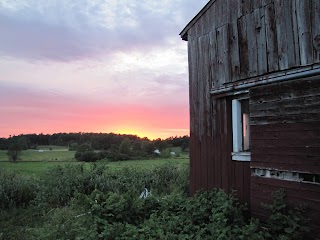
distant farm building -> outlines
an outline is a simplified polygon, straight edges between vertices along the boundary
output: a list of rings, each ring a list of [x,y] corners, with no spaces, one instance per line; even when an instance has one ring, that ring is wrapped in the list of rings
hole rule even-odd
[[[270,202],[272,192],[282,188],[286,191],[288,203],[294,206],[303,203],[308,205],[308,215],[311,219],[312,233],[320,235],[320,69],[320,0],[211,0],[191,21],[180,33],[182,39],[188,41],[190,101],[190,189],[192,193],[200,189],[221,188],[228,192],[235,189],[241,202],[248,202],[252,215],[265,219],[266,213],[261,206],[261,202]]]

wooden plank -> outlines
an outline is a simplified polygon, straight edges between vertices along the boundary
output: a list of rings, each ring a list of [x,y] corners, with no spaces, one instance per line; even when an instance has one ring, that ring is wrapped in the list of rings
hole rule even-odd
[[[300,123],[304,122],[304,123],[317,121],[320,117],[320,113],[301,113],[299,114],[282,115],[274,116],[266,116],[254,117],[250,117],[250,124],[253,125],[273,124],[283,123],[284,124],[298,123],[299,121]]]
[[[194,142],[195,146],[194,150],[195,166],[195,189],[198,190],[202,189],[202,181],[201,176],[202,168],[201,151],[201,143],[198,136],[197,135]]]
[[[276,92],[270,91],[267,89],[263,89],[266,91],[259,96],[250,96],[250,104],[253,105],[260,103],[262,104],[268,102],[277,102],[283,100],[303,98],[306,98],[318,96],[319,94],[320,87],[316,87],[316,85],[314,88],[306,82],[306,86],[309,85],[310,89],[305,89],[305,86],[301,86],[301,87],[296,89],[292,89],[291,90],[289,86],[284,86],[284,92]],[[275,91],[280,91],[282,87],[283,86],[279,86],[277,90],[274,90]]]
[[[215,146],[214,153],[215,181],[215,187],[220,188],[222,188],[222,174],[221,170],[222,166],[221,157],[221,148],[220,133],[221,119],[220,115],[221,113],[221,109],[220,98],[217,102],[216,107],[217,107],[216,114],[216,119],[215,117],[216,123],[216,131],[214,132],[214,136]]]
[[[316,139],[318,140],[320,135],[320,131],[318,130],[305,130],[303,131],[271,131],[259,132],[253,131],[255,132],[250,131],[251,135],[251,139],[284,139],[284,140],[292,138],[307,139]],[[251,130],[252,129],[256,126],[250,126]],[[287,124],[283,124],[281,125],[285,125]],[[290,125],[292,124],[288,124],[286,125]]]
[[[232,23],[231,24],[237,21],[237,19],[241,17],[242,15],[241,5],[241,1],[233,0],[227,0],[228,2],[228,14],[229,12],[228,19],[228,23]]]
[[[262,0],[262,4],[261,2],[262,6],[265,6],[273,2],[275,0]]]
[[[312,37],[311,28],[311,3],[313,1],[304,1],[296,0],[297,22],[298,26],[299,40],[300,52],[300,56],[301,64],[304,65],[311,64],[313,61]]]
[[[277,117],[281,118],[286,121],[286,116],[290,117],[287,119],[291,119],[292,115],[297,115],[301,114],[301,116],[300,117],[296,116],[296,119],[300,120],[304,120],[304,117],[313,114],[316,116],[320,114],[320,105],[309,103],[311,104],[306,106],[300,105],[295,106],[292,104],[288,103],[288,106],[275,103],[278,107],[279,108],[267,108],[263,110],[259,111],[254,111],[250,112],[250,117],[254,118],[257,117],[269,117],[273,119]],[[304,113],[307,112],[307,114]]]
[[[314,0],[312,3],[312,27],[313,51],[313,62],[318,63],[320,62],[320,1],[318,0]]]
[[[229,55],[228,44],[227,40],[228,30],[227,25],[225,25],[217,29],[216,34],[217,42],[217,46],[219,46],[217,49],[217,60],[218,66],[217,71],[218,69],[217,75],[219,82],[220,86],[225,83],[230,81],[230,72],[228,56]]]
[[[262,7],[262,4],[263,0],[252,0],[252,7],[251,11],[254,11]]]
[[[209,49],[210,63],[210,67],[211,71],[210,72],[211,86],[214,87],[218,87],[219,81],[218,76],[218,72],[217,53],[217,45],[216,32],[215,30],[211,32],[210,32],[209,36],[210,40],[209,42],[210,46]]]
[[[294,138],[288,139],[282,140],[284,139],[253,139],[255,140],[250,143],[250,146],[255,148],[264,147],[303,147],[301,146],[308,147],[320,147],[320,135],[318,139],[315,138],[307,139]]]
[[[189,94],[190,110],[190,131],[194,136],[198,135],[198,120],[197,115],[196,113],[199,106],[198,105],[197,97],[198,98],[197,69],[197,56],[198,54],[196,49],[197,45],[196,39],[195,41],[189,41],[188,47],[189,51],[189,88],[190,96]]]
[[[193,145],[190,150],[191,156],[191,161],[193,164],[192,169],[192,177],[193,175],[192,184],[192,191],[198,190],[200,185],[199,174],[200,167],[199,165],[199,161],[201,158],[199,151],[201,146],[199,140],[199,100],[198,93],[199,95],[198,86],[198,69],[199,65],[198,58],[199,60],[198,53],[199,55],[198,46],[198,40],[196,39],[190,42],[189,41],[191,54],[190,55],[191,66],[190,85],[190,122],[191,126],[190,131],[190,135],[193,141],[192,142]]]
[[[257,57],[258,71],[258,75],[261,75],[267,73],[267,65],[268,67],[267,60],[267,55],[266,40],[266,36],[265,15],[265,8],[261,8],[254,11],[254,19],[256,32],[256,36],[257,40],[256,39],[257,45]]]
[[[318,95],[313,95],[309,97],[300,96],[296,97],[291,95],[292,98],[279,99],[278,97],[277,99],[270,101],[264,101],[260,99],[259,101],[253,102],[250,105],[250,111],[252,112],[256,112],[266,110],[270,110],[280,108],[296,107],[297,108],[305,107],[309,107],[311,106],[315,108],[319,108],[319,112],[320,110],[320,92],[316,94]],[[307,108],[306,111],[308,110]]]
[[[297,55],[299,51],[299,48],[296,48],[294,32],[295,25],[294,27],[293,22],[293,16],[294,14],[293,9],[294,1],[284,1],[284,7],[285,9],[284,14],[286,41],[287,56],[288,62],[288,68],[290,68],[301,65],[300,64],[300,60],[299,62]]]
[[[222,188],[227,192],[229,192],[229,179],[230,175],[229,170],[230,170],[229,165],[230,158],[229,160],[230,153],[226,152],[228,151],[227,145],[228,147],[227,130],[228,132],[227,125],[227,112],[226,99],[224,99],[220,101],[221,105],[220,113],[221,121],[220,129],[220,133],[221,149],[220,147],[221,154],[221,158],[222,166],[221,170],[222,178]]]
[[[296,1],[291,1],[292,7],[291,11],[292,23],[292,30],[294,46],[295,59],[294,61],[298,67],[301,64],[300,57],[299,37],[298,24],[297,20],[296,7]]]
[[[243,188],[244,194],[243,192],[244,202],[249,204],[250,206],[250,188],[251,182],[250,184],[251,179],[251,175],[250,162],[243,162],[243,175],[244,173],[243,180],[243,184],[244,184]]]
[[[319,166],[319,158],[318,156],[314,156],[300,155],[301,156],[289,154],[285,156],[269,153],[271,154],[264,154],[266,153],[258,154],[253,153],[251,154],[252,158],[252,162],[259,162],[280,163],[290,163],[294,165],[300,165],[304,163],[307,165],[310,165]]]
[[[248,78],[249,74],[249,67],[248,52],[248,48],[247,29],[247,24],[246,26],[247,21],[246,18],[248,18],[244,16],[238,19],[238,30],[239,40],[238,38],[239,44],[239,48],[240,68],[240,78],[243,79]]]
[[[287,69],[289,65],[288,62],[288,55],[289,55],[287,47],[288,41],[286,33],[286,28],[290,26],[286,26],[286,13],[289,9],[286,9],[285,2],[289,2],[286,0],[275,0],[274,3],[275,14],[276,24],[277,47],[278,51],[279,67],[280,70]]]
[[[212,136],[209,137],[208,146],[208,166],[207,170],[208,180],[208,189],[213,189],[215,185],[214,184],[215,173],[214,168],[214,159],[213,155],[214,145],[214,140]]]
[[[237,197],[242,204],[244,201],[244,186],[243,177],[244,179],[243,170],[243,163],[241,162],[234,161],[235,177],[235,189],[237,192]]]
[[[198,74],[198,95],[199,107],[197,112],[199,120],[199,135],[198,135],[200,143],[200,148],[198,149],[199,153],[198,152],[199,160],[199,167],[197,173],[199,184],[199,189],[203,189],[206,190],[207,184],[207,174],[206,167],[207,169],[206,149],[206,143],[204,135],[205,127],[205,101],[206,101],[204,93],[205,92],[206,72],[206,54],[204,50],[206,48],[205,37],[203,34],[202,36],[198,37],[198,49],[197,47],[198,55],[198,66],[197,70]],[[199,18],[202,19],[204,18]]]
[[[203,19],[201,16],[195,24],[196,30],[196,37],[199,38],[197,37],[202,36],[204,31],[203,30]]]
[[[210,97],[211,99],[210,91],[212,86],[211,83],[211,69],[210,64],[211,66],[210,51],[210,36],[211,35],[208,34],[204,35],[204,45],[205,47],[203,48],[205,61],[204,63],[205,67],[204,78],[203,76],[204,84],[204,89],[202,94],[205,100],[204,101],[204,115],[205,113],[204,122],[205,123],[204,134],[207,136],[211,136],[211,127],[212,129],[211,122],[211,104]]]
[[[252,7],[253,3],[252,2],[256,0],[247,0],[245,1],[241,1],[242,14],[243,16],[248,14],[252,11]]]
[[[201,18],[203,18],[203,33],[204,35],[210,32],[211,30],[212,25],[210,21],[210,16],[209,11],[206,11],[202,16]]]
[[[312,90],[315,89],[320,89],[320,78],[318,77],[314,79],[300,79],[288,81],[286,82],[276,83],[268,85],[255,87],[250,89],[250,98],[254,98],[256,96],[267,95],[271,94],[273,95],[281,93],[291,92],[295,91],[298,92],[302,90],[305,92],[305,91],[309,91],[313,93],[317,93]]]
[[[192,133],[190,133],[190,173],[189,190],[191,195],[193,195],[196,191],[196,172],[197,164],[195,154],[196,146],[194,142],[194,138]]]
[[[199,175],[201,183],[201,189],[207,190],[208,188],[208,184],[207,186],[208,181],[207,176],[208,161],[207,150],[207,140],[205,135],[204,134],[201,138],[201,158],[200,163],[201,161],[200,168],[200,175]]]
[[[251,186],[253,186],[253,184],[261,184],[265,186],[264,189],[265,191],[269,186],[272,190],[272,187],[274,187],[290,189],[298,190],[304,192],[316,193],[320,194],[320,190],[319,185],[315,184],[306,183],[290,181],[286,181],[277,179],[269,178],[263,178],[259,177],[251,176]],[[320,200],[320,195],[318,199],[317,197],[316,199]]]
[[[227,24],[228,18],[228,1],[224,0],[216,0],[215,4],[214,4],[216,7],[215,17],[216,16],[215,24],[218,28],[222,26]]]
[[[188,46],[188,55],[189,77],[189,87],[190,119],[190,193],[194,195],[196,187],[195,181],[196,183],[196,177],[195,175],[197,166],[195,152],[196,148],[195,141],[196,136],[195,135],[195,107],[193,103],[194,103],[194,95],[195,67],[194,69],[195,60],[194,45],[195,45],[193,40],[189,39]]]
[[[276,31],[275,16],[274,4],[272,3],[268,5],[267,5],[265,9],[265,13],[266,31],[267,52],[268,68],[268,72],[278,71],[279,67],[278,60],[277,39]]]
[[[230,76],[231,81],[233,82],[240,79],[240,64],[239,51],[238,38],[238,34],[237,21],[234,21],[228,25],[228,38],[229,52],[229,56]]]
[[[211,158],[208,167],[208,176],[210,176],[208,183],[208,187],[211,188],[217,187],[216,182],[217,177],[218,179],[217,172],[218,172],[216,168],[217,166],[217,162],[216,164],[217,158],[218,144],[218,140],[216,137],[216,132],[218,131],[217,120],[217,103],[216,99],[211,99],[212,119],[211,118],[212,124],[212,137],[211,137],[213,145],[212,146],[213,149],[212,150]]]
[[[301,136],[305,134],[304,133],[303,131],[320,131],[320,122],[318,121],[314,122],[307,123],[284,124],[272,124],[260,126],[253,126],[250,128],[250,132],[252,133],[256,133],[275,132],[295,132],[300,131],[300,133],[297,133]]]
[[[205,62],[205,55],[204,51],[205,47],[204,36],[202,36],[197,39],[198,41],[197,52],[198,50],[198,65],[197,69],[198,77],[198,92],[197,96],[198,96],[197,100],[199,103],[199,107],[197,108],[198,112],[197,111],[199,122],[199,138],[201,139],[204,133],[204,117],[205,119],[204,112],[204,103],[205,99],[203,95],[205,91],[204,86],[204,82],[206,81],[205,76],[206,69]]]
[[[233,150],[233,146],[232,137],[233,139],[232,132],[232,116],[231,112],[232,112],[231,100],[227,99],[227,121],[226,119],[227,125],[227,159],[229,163],[228,165],[229,171],[229,189],[235,189],[235,166],[233,160],[232,162],[231,154],[230,154]]]
[[[261,147],[263,148],[256,147],[252,147],[250,150],[252,154],[261,154],[259,155],[268,154],[282,155],[297,156],[311,156],[309,157],[316,156],[320,157],[320,148],[318,147],[282,147],[276,146],[278,147]]]
[[[247,14],[249,15],[245,16],[246,20],[247,33],[248,47],[248,55],[249,77],[257,76],[258,71],[258,67],[257,48],[257,42],[255,24],[255,14]],[[260,16],[260,11],[256,9],[256,11]]]

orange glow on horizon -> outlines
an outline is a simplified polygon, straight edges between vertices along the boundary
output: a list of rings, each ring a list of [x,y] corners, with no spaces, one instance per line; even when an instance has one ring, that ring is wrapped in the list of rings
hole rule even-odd
[[[187,129],[145,129],[137,127],[120,127],[112,130],[111,132],[118,134],[136,135],[137,136],[141,138],[147,137],[148,139],[152,140],[159,139],[157,138],[165,139],[170,137],[179,136],[189,135],[189,130]]]
[[[149,132],[141,130],[141,129],[130,128],[124,127],[126,128],[120,128],[113,131],[115,133],[119,134],[136,135],[141,138],[147,137],[148,138],[152,140],[158,138],[153,134]]]

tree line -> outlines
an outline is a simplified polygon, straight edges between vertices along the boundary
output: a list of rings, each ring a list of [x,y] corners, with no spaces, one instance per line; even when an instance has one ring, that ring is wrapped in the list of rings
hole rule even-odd
[[[167,156],[170,155],[169,149],[173,147],[180,147],[182,151],[188,151],[189,147],[189,136],[180,136],[170,137],[166,139],[160,139],[150,140],[147,138],[141,138],[136,135],[107,133],[79,133],[66,133],[44,134],[23,134],[6,138],[0,138],[0,150],[16,151],[30,149],[36,149],[40,145],[54,145],[67,147],[71,150],[76,151],[75,158],[81,161],[94,161],[106,158],[110,160],[126,160],[144,158],[149,158],[157,155],[156,150],[163,152],[163,156]]]

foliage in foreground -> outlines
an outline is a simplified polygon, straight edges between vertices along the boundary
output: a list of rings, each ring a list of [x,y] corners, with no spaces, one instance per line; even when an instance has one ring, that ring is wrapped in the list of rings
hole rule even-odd
[[[1,206],[0,213],[0,239],[222,239],[303,239],[303,235],[307,229],[300,209],[292,210],[285,205],[283,192],[274,194],[274,203],[268,206],[272,213],[269,223],[262,228],[258,220],[245,218],[243,214],[245,207],[240,205],[234,197],[216,189],[208,192],[200,192],[193,197],[187,197],[188,172],[186,167],[167,165],[148,171],[144,171],[136,169],[126,169],[116,172],[109,172],[106,166],[94,165],[88,170],[82,165],[72,165],[63,167],[54,167],[40,180],[29,178],[0,170],[0,201],[11,199]],[[139,199],[139,194],[145,186],[152,190],[152,195],[144,199]],[[25,194],[27,201],[20,202],[19,194]]]

